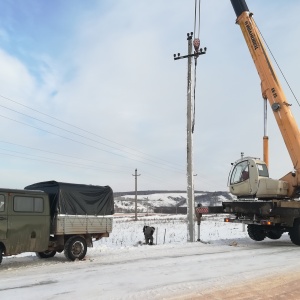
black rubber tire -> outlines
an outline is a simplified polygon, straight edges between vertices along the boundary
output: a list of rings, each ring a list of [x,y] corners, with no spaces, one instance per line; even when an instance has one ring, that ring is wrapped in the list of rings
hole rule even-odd
[[[55,256],[56,252],[57,251],[52,250],[54,251],[47,250],[49,251],[40,252],[36,252],[36,256],[41,259],[50,258]]]
[[[290,231],[289,230],[289,235],[292,242],[293,243],[296,245],[300,246],[300,219],[295,219],[294,222],[294,224]]]
[[[250,224],[249,224],[247,229],[249,237],[253,240],[258,241],[263,241],[265,239],[266,235],[266,233],[262,230],[260,225]]]
[[[270,238],[268,239],[276,240],[280,239],[283,233],[283,232],[276,230],[273,230],[266,232],[266,237]]]
[[[0,247],[0,265],[2,263],[3,257],[3,250],[1,246]]]
[[[73,261],[77,259],[81,260],[85,257],[87,250],[87,244],[85,239],[79,236],[76,236],[69,238],[65,244],[64,250],[64,254],[67,259]]]

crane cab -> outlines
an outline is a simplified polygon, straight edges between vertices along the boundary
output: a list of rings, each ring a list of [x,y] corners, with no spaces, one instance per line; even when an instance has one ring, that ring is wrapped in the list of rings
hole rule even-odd
[[[269,178],[269,174],[267,166],[264,162],[259,159],[250,157],[246,157],[239,160],[234,163],[229,176],[228,184],[230,193],[231,193],[239,198],[247,198],[270,199],[277,198],[281,199],[287,197],[288,187],[288,183],[284,181],[280,180],[276,180]]]

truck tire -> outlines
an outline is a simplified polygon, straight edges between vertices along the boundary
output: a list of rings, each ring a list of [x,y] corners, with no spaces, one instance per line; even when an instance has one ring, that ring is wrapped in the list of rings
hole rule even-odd
[[[0,247],[0,265],[2,263],[3,255],[3,250],[1,246]]]
[[[253,240],[258,241],[263,241],[265,239],[266,235],[264,231],[264,230],[261,229],[260,225],[250,224],[249,224],[247,229],[249,237]]]
[[[296,219],[294,220],[294,224],[293,226],[289,232],[290,240],[296,245],[300,246],[300,219]]]
[[[276,230],[273,230],[266,232],[266,237],[271,238],[269,239],[275,240],[280,239],[283,233],[280,231]]]
[[[69,238],[65,244],[64,250],[64,254],[67,259],[73,261],[77,259],[81,260],[85,257],[87,250],[87,244],[85,239],[79,236],[76,236]]]
[[[36,256],[41,259],[50,258],[55,256],[56,252],[57,251],[46,250],[48,251],[40,252],[36,252]]]

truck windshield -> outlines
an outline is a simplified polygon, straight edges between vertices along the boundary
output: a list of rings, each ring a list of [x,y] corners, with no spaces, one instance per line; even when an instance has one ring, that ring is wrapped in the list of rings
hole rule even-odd
[[[260,176],[265,177],[269,177],[267,166],[265,164],[261,164],[257,163],[257,165],[256,163],[257,167],[259,175]]]
[[[231,175],[230,184],[233,184],[247,180],[249,178],[249,174],[248,161],[243,161],[236,165],[233,170]]]

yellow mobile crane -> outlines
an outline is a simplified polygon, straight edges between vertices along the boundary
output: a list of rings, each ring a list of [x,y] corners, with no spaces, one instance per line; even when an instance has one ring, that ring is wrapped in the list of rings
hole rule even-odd
[[[294,170],[278,180],[269,178],[268,167],[268,138],[264,135],[264,160],[251,157],[243,157],[234,163],[229,176],[228,186],[231,193],[237,197],[238,201],[227,202],[223,202],[221,207],[216,208],[208,207],[197,208],[195,212],[202,213],[229,213],[234,215],[234,218],[226,218],[225,222],[236,222],[248,224],[248,234],[253,240],[262,241],[267,237],[273,239],[279,239],[284,232],[288,232],[293,243],[300,246],[300,203],[299,199],[300,193],[300,136],[299,129],[291,112],[290,105],[287,101],[283,91],[267,53],[262,38],[253,18],[253,14],[249,10],[245,0],[231,0],[232,5],[237,16],[236,23],[240,26],[246,42],[261,80],[261,89],[264,100],[269,102],[285,143],[293,164]]]
[[[279,81],[275,73],[258,30],[252,16],[254,15],[249,11],[245,0],[230,0],[237,15],[237,24],[239,24],[261,80],[261,88],[263,98],[268,100],[272,109],[283,138],[295,169],[280,180],[275,180],[268,178],[267,163],[268,165],[268,139],[264,137],[264,162],[254,159],[243,159],[243,161],[236,162],[231,174],[229,185],[231,193],[240,197],[247,197],[252,196],[260,199],[279,198],[292,198],[299,197],[300,177],[300,134],[299,129],[291,112],[289,103],[287,101]]]

